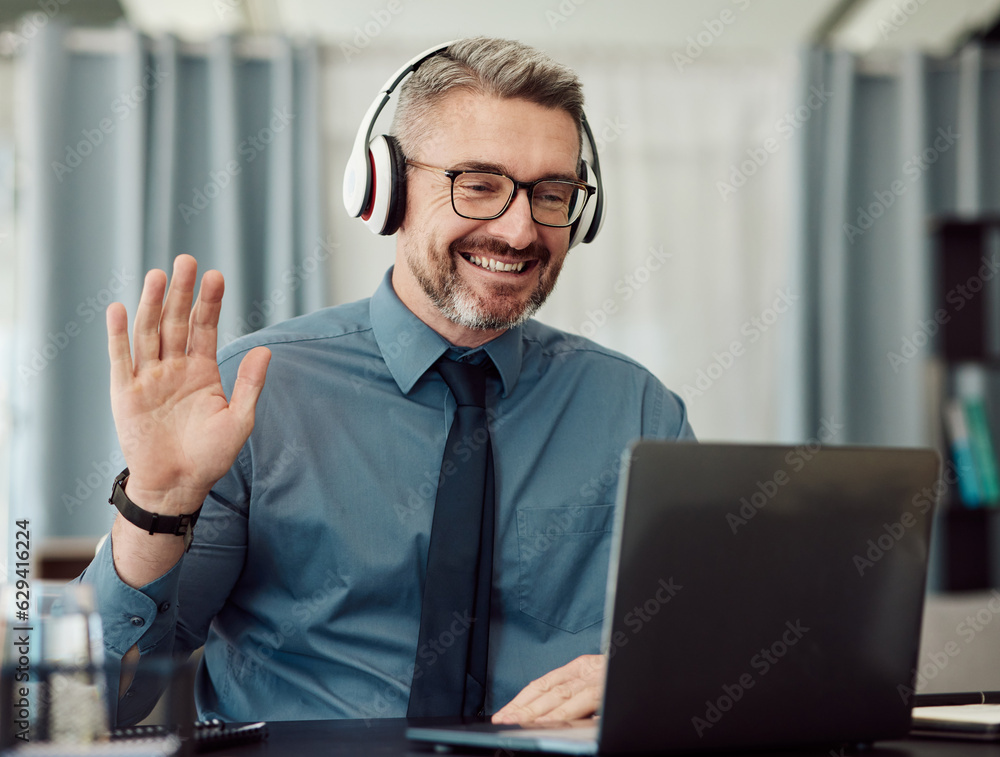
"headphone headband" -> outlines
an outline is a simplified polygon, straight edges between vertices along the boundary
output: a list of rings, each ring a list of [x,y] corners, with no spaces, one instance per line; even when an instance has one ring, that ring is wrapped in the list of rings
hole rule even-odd
[[[448,42],[430,48],[408,62],[388,79],[367,110],[355,139],[345,172],[343,187],[344,203],[348,213],[353,217],[359,217],[370,202],[370,196],[373,190],[372,183],[372,167],[368,155],[371,134],[378,116],[389,100],[392,93],[405,77],[414,71],[425,61],[445,51],[454,42]]]
[[[343,201],[348,214],[353,217],[361,217],[374,233],[392,235],[398,228],[405,210],[405,170],[404,157],[393,136],[380,135],[372,136],[376,120],[401,82],[427,60],[446,51],[455,41],[434,46],[410,60],[388,79],[369,107],[358,130],[345,170],[343,185]],[[570,248],[581,242],[588,243],[595,238],[603,223],[605,203],[596,143],[586,117],[582,114],[581,125],[589,155],[581,154],[580,179],[597,185],[597,191],[585,208],[582,217],[571,227]]]

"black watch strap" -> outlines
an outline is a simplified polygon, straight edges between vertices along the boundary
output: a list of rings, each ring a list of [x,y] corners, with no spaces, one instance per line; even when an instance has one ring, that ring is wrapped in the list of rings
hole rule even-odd
[[[129,475],[129,470],[127,466],[114,480],[111,495],[108,502],[116,507],[126,520],[151,534],[162,533],[175,535],[184,537],[186,547],[190,547],[194,527],[200,513],[200,509],[194,513],[175,516],[152,513],[143,509],[130,500],[125,492],[125,482]]]

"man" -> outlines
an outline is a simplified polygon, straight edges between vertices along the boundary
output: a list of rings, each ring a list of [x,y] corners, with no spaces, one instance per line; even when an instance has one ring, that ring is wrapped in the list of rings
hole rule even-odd
[[[112,304],[107,313],[113,414],[129,472],[123,494],[140,509],[168,517],[201,512],[189,552],[179,535],[148,532],[119,515],[109,540],[83,578],[99,587],[108,655],[123,659],[118,723],[139,719],[156,701],[146,664],[160,655],[186,655],[206,645],[195,689],[201,716],[234,720],[401,716],[411,713],[417,694],[474,632],[488,631],[488,666],[479,710],[505,722],[584,717],[600,703],[603,661],[598,653],[619,455],[632,439],[692,437],[682,403],[642,367],[608,349],[528,320],[552,289],[568,251],[572,206],[562,201],[560,186],[579,184],[582,96],[576,75],[536,51],[511,41],[464,40],[423,64],[404,86],[393,127],[407,162],[405,212],[397,236],[396,261],[372,299],[320,311],[250,335],[215,353],[223,281],[218,271],[204,274],[195,304],[196,261],[177,257],[169,290],[162,270],[146,275],[130,351],[125,308]],[[487,622],[466,610],[428,639],[422,599],[437,588],[427,579],[437,504],[449,476],[446,444],[470,459],[487,441],[474,434],[452,446],[448,429],[457,422],[456,399],[438,358],[480,365],[485,374],[492,523]],[[480,208],[487,185],[505,186],[511,176],[507,205]]]

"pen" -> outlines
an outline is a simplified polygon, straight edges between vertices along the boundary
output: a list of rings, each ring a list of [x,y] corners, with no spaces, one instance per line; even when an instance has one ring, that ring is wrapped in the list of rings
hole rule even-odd
[[[915,694],[913,707],[936,706],[948,706],[974,704],[1000,704],[1000,691],[981,691],[975,692],[939,693],[935,694]]]

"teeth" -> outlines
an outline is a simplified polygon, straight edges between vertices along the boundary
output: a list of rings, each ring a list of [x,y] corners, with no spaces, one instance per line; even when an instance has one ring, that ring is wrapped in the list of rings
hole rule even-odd
[[[469,261],[482,268],[495,272],[499,271],[502,272],[521,272],[526,265],[525,261],[514,263],[503,263],[491,258],[481,258],[475,255],[469,255]]]

